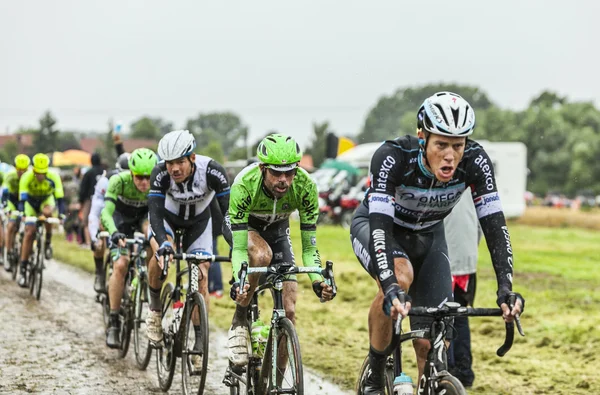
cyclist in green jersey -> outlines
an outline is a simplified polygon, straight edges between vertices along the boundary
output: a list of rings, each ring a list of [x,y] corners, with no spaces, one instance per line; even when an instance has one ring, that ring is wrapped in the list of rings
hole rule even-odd
[[[4,266],[7,271],[13,270],[9,261],[19,258],[13,256],[13,248],[14,240],[18,227],[17,221],[18,216],[13,215],[17,210],[19,203],[19,182],[22,176],[29,168],[31,160],[26,154],[20,154],[15,157],[14,163],[15,169],[7,173],[4,178],[2,186],[2,204],[9,215],[9,220],[6,227],[6,239],[5,248],[7,248],[7,259]],[[1,257],[3,255],[0,250]]]
[[[19,180],[19,211],[24,212],[25,217],[38,217],[42,215],[47,218],[52,217],[55,206],[58,206],[59,215],[63,219],[65,214],[64,193],[61,179],[59,175],[53,171],[49,170],[50,158],[41,152],[33,156],[33,168],[24,173]],[[35,222],[25,222],[25,233],[21,253],[21,276],[19,280],[19,285],[23,288],[26,284],[24,275],[32,249],[35,230]],[[52,232],[52,228],[51,224],[46,223],[46,233],[45,248],[44,248],[46,259],[51,259],[52,253],[51,244]]]
[[[295,261],[290,238],[289,217],[294,211],[299,210],[302,245],[302,261],[305,266],[321,266],[321,260],[317,249],[316,234],[316,224],[319,212],[317,187],[306,171],[298,166],[302,155],[299,147],[295,140],[290,137],[279,134],[272,134],[263,139],[259,145],[257,151],[259,162],[247,166],[235,179],[231,189],[229,209],[224,226],[224,236],[232,247],[232,267],[235,281],[231,289],[230,296],[237,304],[229,334],[228,344],[230,361],[237,366],[248,364],[248,348],[247,309],[258,280],[257,276],[251,275],[241,294],[239,288],[239,272],[242,262],[248,262],[251,267]],[[288,281],[283,284],[284,306],[287,318],[295,323],[295,306],[297,291],[297,281]],[[309,274],[314,292],[325,300],[332,300],[332,288],[324,282],[322,276],[315,274]]]
[[[109,280],[110,322],[106,337],[106,345],[111,348],[120,348],[120,324],[119,313],[125,278],[129,262],[129,252],[126,248],[125,238],[133,238],[135,231],[141,231],[147,235],[148,221],[148,194],[150,187],[150,177],[152,170],[158,161],[155,153],[151,150],[144,148],[133,150],[128,162],[130,171],[117,174],[110,178],[105,196],[105,206],[101,213],[101,223],[111,236],[111,253],[113,261],[113,271]]]

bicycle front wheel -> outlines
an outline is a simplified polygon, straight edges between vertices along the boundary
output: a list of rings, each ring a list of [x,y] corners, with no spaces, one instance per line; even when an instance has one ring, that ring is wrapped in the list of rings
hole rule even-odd
[[[268,343],[270,347],[263,360],[263,368],[262,377],[266,378],[268,393],[277,388],[281,393],[303,395],[303,371],[301,357],[300,346],[296,331],[291,321],[287,318],[283,318],[278,321],[277,339],[271,339],[275,331],[271,328],[270,339]],[[272,354],[277,349],[277,366],[273,367]],[[274,367],[277,371],[273,374]]]
[[[136,289],[134,306],[135,306],[133,329],[134,333],[134,349],[137,367],[141,370],[145,370],[150,362],[152,348],[151,350],[150,342],[146,335],[146,320],[148,308],[147,305],[149,301],[149,291],[146,278],[144,277],[140,277]]]
[[[369,357],[367,356],[362,364],[356,385],[355,390],[357,395],[363,395],[363,389],[365,381],[370,373]],[[394,378],[392,357],[390,357],[386,363],[385,381],[385,385],[384,390],[386,395],[393,395],[393,384]]]
[[[455,377],[449,374],[445,375],[440,377],[438,381],[438,384],[436,392],[437,393],[448,395],[468,395],[464,387],[460,381]]]
[[[105,294],[102,300],[102,306],[104,325],[107,330],[109,326],[110,312],[109,287],[110,279],[112,272],[111,254],[109,253],[106,258],[104,263],[105,283]]]
[[[162,312],[163,344],[157,348],[156,358],[157,362],[157,372],[160,388],[164,391],[168,391],[172,383],[175,370],[176,361],[175,350],[175,335],[169,330],[173,321],[173,316],[172,295],[174,288],[173,283],[167,283],[163,288],[161,295]]]
[[[185,327],[179,329],[183,331],[182,373],[183,391],[186,395],[196,394],[201,395],[203,394],[207,372],[209,337],[208,316],[204,299],[200,293],[196,292],[188,295],[188,300],[186,308],[186,314]],[[199,331],[196,333],[193,322],[194,314],[199,318]]]
[[[30,294],[34,296],[38,300],[40,299],[43,280],[43,255],[43,251],[38,247],[35,252],[35,264],[31,267],[30,272],[30,279],[29,277],[30,285]]]
[[[133,323],[133,318],[132,303],[130,295],[131,278],[131,274],[128,274],[126,278],[121,303],[121,346],[119,350],[119,358],[125,358],[129,348]]]

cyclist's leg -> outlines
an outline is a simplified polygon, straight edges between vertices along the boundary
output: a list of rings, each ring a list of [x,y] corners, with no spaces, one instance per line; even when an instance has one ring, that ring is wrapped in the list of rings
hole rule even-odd
[[[94,286],[95,292],[102,292],[105,287],[105,277],[104,265],[105,243],[103,239],[98,239],[97,234],[102,229],[100,217],[104,204],[104,200],[94,196],[92,199],[92,203],[88,217],[88,229],[91,239],[91,247],[96,270],[96,277]]]
[[[45,227],[46,233],[44,243],[44,252],[46,259],[52,259],[52,250],[51,246],[52,234],[52,224],[46,222]],[[47,218],[52,217],[55,209],[55,201],[53,196],[51,195],[44,200],[41,204],[41,213]]]
[[[157,242],[154,236],[150,225],[148,228],[148,235],[150,242],[150,246],[152,250],[151,256],[148,262],[148,285],[150,300],[148,304],[148,313],[146,321],[147,332],[147,336],[152,342],[157,343],[161,342],[163,337],[161,322],[162,318],[161,316],[162,304],[160,296],[162,285],[162,281],[160,277],[162,271],[158,264],[156,253],[160,247]],[[173,231],[165,219],[164,223],[168,239],[173,245]]]
[[[7,228],[6,243],[5,247],[8,248],[8,251],[12,252],[13,247],[14,243],[14,239],[17,231],[18,230],[16,224],[16,218],[12,214],[13,211],[16,211],[16,207],[14,203],[10,200],[8,200],[7,205],[7,211],[9,214],[9,220],[7,224]]]
[[[21,276],[19,279],[19,285],[23,288],[25,285],[25,274],[26,270],[32,250],[33,242],[35,236],[36,226],[35,222],[32,221],[28,222],[26,220],[23,241],[21,248],[21,262],[20,266]],[[26,217],[37,217],[39,206],[35,203],[42,203],[32,200],[24,203],[24,213]]]
[[[248,282],[250,286],[248,290],[248,297],[244,305],[236,303],[236,308],[228,334],[229,360],[236,365],[240,366],[248,363],[248,348],[249,338],[247,316],[248,305],[250,304],[254,290],[258,284],[260,276],[257,274],[253,274],[248,277]],[[272,259],[273,254],[269,245],[263,238],[259,232],[253,229],[249,229],[248,236],[248,245],[249,265],[252,267],[261,267],[268,266]]]
[[[451,286],[452,281],[451,278],[450,265],[444,231],[442,222],[430,232],[422,236],[425,241],[427,253],[421,264],[415,266],[415,279],[409,293],[412,298],[412,306],[438,306],[447,301],[453,301],[453,296]],[[425,339],[421,339],[413,341],[417,359],[419,378],[423,373],[425,364],[430,347],[429,341]],[[433,319],[425,317],[410,317],[410,325],[412,330],[423,329],[428,329]],[[447,339],[452,336],[451,330],[447,332]]]
[[[357,211],[353,219],[350,231],[352,245],[356,256],[363,267],[377,283],[378,291],[370,307],[368,320],[369,324],[369,337],[370,341],[369,360],[371,372],[365,384],[365,390],[369,389],[371,392],[383,391],[385,376],[384,372],[387,356],[382,352],[390,343],[392,332],[391,318],[383,313],[383,302],[384,298],[383,291],[379,282],[376,278],[376,269],[371,261],[369,249],[370,231],[368,209],[361,205]],[[413,268],[404,249],[398,244],[386,246],[393,250],[395,274],[401,289],[408,290],[413,280]]]
[[[187,253],[196,253],[200,252],[208,255],[212,255],[213,248],[212,231],[212,222],[210,217],[194,224],[194,226],[186,228],[182,240],[182,249]],[[209,311],[208,273],[210,262],[202,262],[199,266],[200,272],[198,278],[198,289],[205,301],[207,312]],[[195,325],[199,324],[197,313],[192,316]]]

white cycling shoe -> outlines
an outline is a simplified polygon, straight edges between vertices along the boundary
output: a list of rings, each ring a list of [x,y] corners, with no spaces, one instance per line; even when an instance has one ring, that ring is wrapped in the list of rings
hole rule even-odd
[[[236,366],[245,366],[248,362],[248,352],[249,336],[247,328],[244,326],[238,326],[234,328],[232,326],[228,332],[228,340],[227,344],[229,361]]]
[[[149,310],[146,320],[147,336],[150,341],[155,344],[161,343],[163,340],[162,319],[160,311],[155,311]]]

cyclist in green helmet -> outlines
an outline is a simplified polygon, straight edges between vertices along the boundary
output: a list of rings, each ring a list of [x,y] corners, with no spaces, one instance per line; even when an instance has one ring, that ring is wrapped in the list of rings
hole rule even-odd
[[[293,138],[280,134],[272,134],[263,139],[257,149],[258,163],[253,163],[242,170],[235,179],[231,189],[230,203],[223,230],[224,237],[232,247],[232,267],[235,281],[231,289],[230,296],[237,304],[228,338],[229,358],[232,363],[239,366],[247,364],[248,358],[248,350],[247,309],[254,289],[258,282],[258,278],[251,274],[242,294],[239,288],[239,272],[242,262],[249,262],[250,267],[295,262],[290,236],[289,216],[295,211],[299,210],[302,245],[302,259],[304,266],[321,266],[321,260],[317,249],[316,234],[316,225],[319,212],[317,187],[306,171],[298,166],[302,156],[300,148]],[[288,319],[295,323],[295,304],[297,293],[297,281],[286,281],[283,286],[285,312]],[[325,283],[320,275],[310,274],[313,291],[325,300],[332,300],[332,288]]]
[[[107,332],[106,343],[109,348],[120,348],[120,324],[119,313],[125,277],[129,262],[129,253],[124,239],[133,237],[135,231],[140,231],[147,235],[148,221],[148,195],[150,188],[150,175],[158,160],[156,155],[151,149],[140,148],[133,151],[129,159],[129,172],[122,172],[110,178],[105,196],[105,206],[101,213],[101,223],[111,236],[111,253],[113,261],[113,271],[109,281],[108,289],[110,304],[110,323]]]

